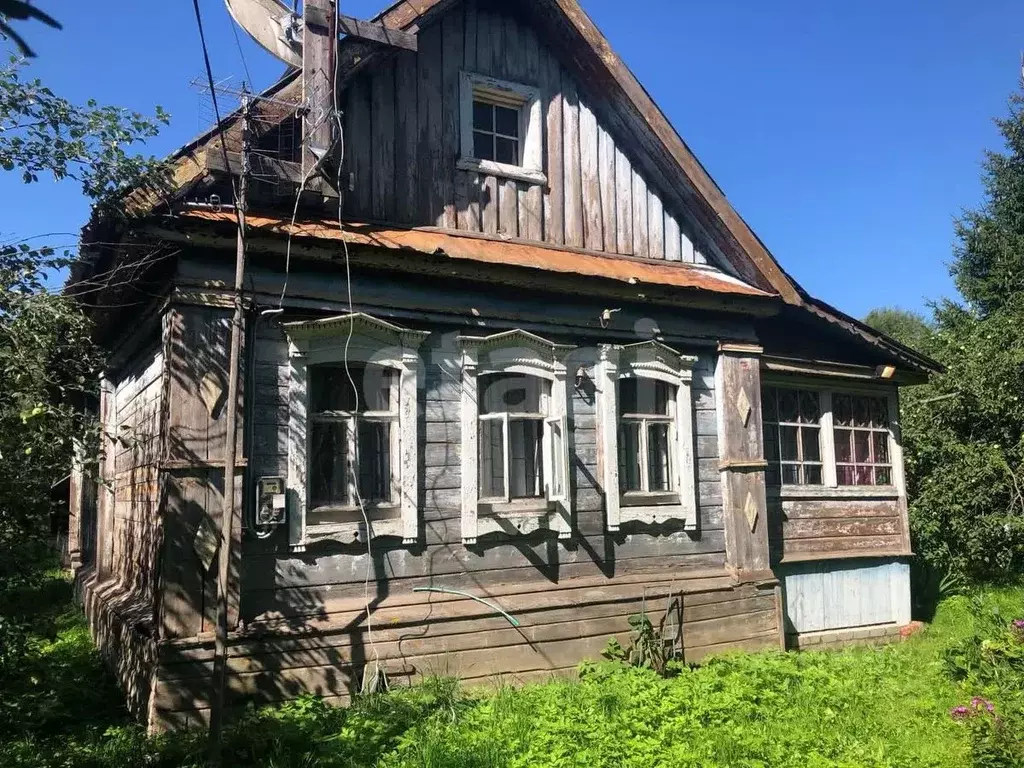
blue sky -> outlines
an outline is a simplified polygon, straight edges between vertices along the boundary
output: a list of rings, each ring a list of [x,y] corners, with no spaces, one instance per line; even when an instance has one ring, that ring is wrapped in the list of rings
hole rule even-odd
[[[582,0],[584,7],[653,96],[737,208],[788,271],[813,294],[858,317],[880,304],[922,309],[926,300],[954,294],[947,268],[953,246],[952,217],[980,200],[979,172],[984,149],[1002,147],[991,117],[1005,115],[1007,95],[1018,86],[1024,37],[1024,5],[1017,0],[931,0],[827,0],[724,0],[714,3],[680,0]],[[170,152],[206,127],[200,97],[188,83],[204,71],[191,2],[68,2],[39,2],[65,24],[61,33],[33,24],[19,27],[41,55],[29,68],[58,93],[75,100],[95,99],[148,112],[158,103],[172,114],[172,124],[150,147],[155,155]],[[0,240],[58,232],[75,233],[88,216],[88,206],[74,186],[46,181],[26,189],[15,174],[0,173]],[[227,11],[219,0],[201,0],[216,77],[247,78]],[[283,67],[240,33],[241,50],[257,88],[271,83]],[[344,13],[367,18],[382,7],[384,0],[341,0]]]

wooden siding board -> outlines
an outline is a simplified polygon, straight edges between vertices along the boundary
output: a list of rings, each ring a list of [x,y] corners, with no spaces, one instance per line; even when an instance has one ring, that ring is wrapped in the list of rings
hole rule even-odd
[[[563,130],[564,114],[564,101],[562,93],[562,72],[558,60],[549,51],[543,50],[541,56],[542,99],[545,107],[545,156],[548,160],[546,169],[548,184],[544,191],[544,238],[548,243],[565,244],[564,213],[564,134]]]
[[[604,241],[599,164],[599,138],[597,118],[584,101],[579,101],[579,141],[584,247],[593,250],[601,250],[604,246]]]
[[[584,247],[584,220],[581,162],[580,121],[580,106],[578,93],[574,81],[563,73],[562,86],[564,99],[563,104],[563,144],[565,244],[574,247]]]
[[[598,124],[598,169],[600,204],[603,238],[602,248],[606,251],[614,253],[617,249],[617,242],[615,162],[615,146],[614,141],[603,125]]]
[[[616,216],[617,226],[616,239],[618,254],[634,255],[633,227],[634,218],[633,195],[633,171],[628,157],[620,148],[616,146],[615,157],[616,203]]]
[[[396,217],[400,223],[416,224],[418,209],[418,93],[417,77],[418,63],[417,54],[410,51],[397,52],[395,60],[396,102],[394,109],[395,117],[395,159],[394,163],[396,203]]]
[[[397,214],[395,206],[395,145],[396,129],[395,118],[396,106],[395,69],[393,63],[389,62],[375,71],[370,81],[371,98],[373,167],[372,176],[372,217],[378,220],[394,220]]]
[[[649,254],[652,259],[665,259],[664,213],[661,199],[652,188],[648,194],[648,226]]]
[[[460,133],[460,72],[464,66],[464,14],[456,11],[446,14],[442,23],[442,112],[443,116],[442,137],[442,148],[440,160],[438,189],[442,210],[438,225],[452,229],[458,227],[455,193],[455,164],[459,155]]]
[[[632,175],[631,183],[632,191],[632,223],[633,241],[632,252],[634,256],[645,257],[650,257],[647,185],[643,177],[634,169]]]
[[[440,25],[433,24],[419,31],[417,110],[418,128],[418,140],[417,153],[419,170],[419,220],[425,224],[436,225],[441,212],[442,202],[439,197],[442,127],[444,117],[442,113],[442,38]]]

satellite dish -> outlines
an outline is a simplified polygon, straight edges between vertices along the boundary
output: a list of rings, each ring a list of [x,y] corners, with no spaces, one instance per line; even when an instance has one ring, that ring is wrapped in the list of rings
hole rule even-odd
[[[230,15],[260,46],[292,68],[302,68],[301,20],[280,0],[225,0]]]

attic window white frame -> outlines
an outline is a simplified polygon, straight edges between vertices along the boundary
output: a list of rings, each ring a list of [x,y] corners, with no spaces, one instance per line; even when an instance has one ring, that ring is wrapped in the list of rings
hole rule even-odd
[[[473,172],[513,179],[530,184],[543,185],[548,182],[543,167],[543,115],[539,89],[527,85],[501,80],[472,72],[460,71],[460,156],[456,164],[458,169]],[[521,162],[517,165],[476,158],[474,154],[473,123],[473,100],[519,109]]]
[[[567,409],[569,394],[565,357],[575,346],[557,344],[523,330],[512,330],[487,336],[459,336],[456,341],[461,351],[462,517],[462,537],[465,545],[475,544],[479,537],[494,533],[517,535],[542,530],[556,530],[560,539],[570,538],[573,506],[570,475],[571,435],[568,428]],[[550,381],[550,393],[544,428],[545,498],[503,502],[479,498],[479,376],[503,373],[533,376]],[[561,444],[556,452],[553,436],[555,428],[561,431]],[[553,487],[554,477],[561,477],[560,487]]]
[[[418,348],[430,332],[406,329],[362,312],[310,321],[284,323],[284,328],[289,344],[290,377],[289,390],[288,487],[289,493],[288,540],[293,551],[303,551],[308,545],[324,540],[350,542],[385,536],[400,537],[404,544],[414,544],[419,540],[417,419],[419,383],[423,373]],[[350,522],[314,522],[307,519],[308,493],[310,481],[308,412],[309,400],[307,367],[322,364],[339,364],[347,358],[352,365],[373,365],[397,370],[399,377],[398,427],[399,449],[392,461],[392,485],[398,488],[399,502],[389,510],[366,510],[370,528],[361,520]],[[380,514],[398,509],[398,516]]]
[[[653,340],[629,345],[601,345],[598,372],[598,422],[599,438],[602,449],[607,525],[609,532],[619,531],[623,523],[660,524],[673,520],[681,521],[685,530],[697,530],[697,516],[695,442],[692,391],[692,369],[697,357],[682,354],[659,342]],[[619,381],[631,378],[644,378],[667,383],[675,388],[673,475],[673,492],[639,492],[624,493],[620,490],[618,451],[619,401]]]

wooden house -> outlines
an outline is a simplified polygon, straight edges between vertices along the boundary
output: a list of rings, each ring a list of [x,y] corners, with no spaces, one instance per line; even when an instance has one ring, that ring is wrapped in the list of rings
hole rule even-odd
[[[645,610],[687,662],[716,652],[890,636],[910,620],[907,504],[899,425],[898,386],[924,381],[938,365],[807,294],[775,261],[575,0],[421,0],[396,4],[375,21],[416,36],[416,52],[341,40],[337,52],[338,117],[330,150],[336,181],[296,194],[304,118],[286,104],[302,101],[302,75],[293,72],[264,93],[247,140],[237,112],[175,154],[175,194],[129,224],[95,220],[68,289],[87,293],[98,337],[110,354],[101,384],[105,448],[102,483],[93,487],[78,470],[71,479],[71,550],[94,635],[125,686],[132,709],[156,730],[205,721],[211,705],[217,568],[211,567],[222,513],[226,413],[233,406],[238,419],[228,610],[227,665],[230,703],[285,700],[306,691],[344,702],[375,661],[394,684],[437,672],[475,682],[532,680],[570,671],[628,632],[627,617]],[[236,235],[231,173],[248,138],[255,147],[246,221],[245,319],[240,398],[225,403]]]

